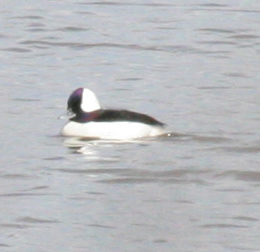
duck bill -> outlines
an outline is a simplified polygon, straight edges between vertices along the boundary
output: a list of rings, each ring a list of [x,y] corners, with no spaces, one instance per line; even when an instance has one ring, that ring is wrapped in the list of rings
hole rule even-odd
[[[76,114],[73,112],[69,110],[68,110],[66,114],[59,116],[58,119],[70,119],[74,117],[75,117]]]

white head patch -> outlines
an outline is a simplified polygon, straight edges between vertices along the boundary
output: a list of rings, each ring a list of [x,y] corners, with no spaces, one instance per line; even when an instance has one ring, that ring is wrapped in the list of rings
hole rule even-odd
[[[81,108],[84,112],[91,112],[97,110],[101,108],[99,103],[97,99],[95,94],[91,91],[88,89],[84,88],[83,91],[82,97]]]

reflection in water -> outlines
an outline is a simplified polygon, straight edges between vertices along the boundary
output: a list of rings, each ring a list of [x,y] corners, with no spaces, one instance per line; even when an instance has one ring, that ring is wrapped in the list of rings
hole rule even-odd
[[[188,135],[173,133],[167,133],[163,135],[161,135],[158,137],[146,138],[130,139],[122,140],[114,139],[116,140],[111,140],[95,138],[81,137],[66,137],[64,141],[63,140],[64,146],[65,146],[69,148],[76,149],[78,148],[78,151],[81,152],[88,146],[94,146],[98,145],[105,146],[109,147],[118,144],[129,144],[133,143],[138,144],[143,144],[148,143],[157,139],[173,138],[186,136]]]
[[[208,151],[209,158],[212,152],[213,156],[216,149],[225,151],[228,145],[237,144],[231,139],[223,137],[201,136],[186,134],[171,133],[164,136],[153,138],[149,138],[124,141],[120,140],[109,140],[91,139],[75,137],[69,137],[64,139],[64,145],[74,153],[82,154],[84,159],[89,162],[93,162],[94,166],[78,168],[72,167],[67,169],[61,168],[57,169],[61,172],[70,173],[78,173],[95,176],[98,182],[117,184],[118,183],[135,183],[140,184],[144,183],[183,184],[191,184],[193,183],[206,186],[213,185],[216,178],[226,178],[222,170],[216,172],[211,166],[197,167],[196,160],[191,153],[185,153],[184,156],[180,156],[180,162],[184,165],[180,168],[172,162],[170,155],[178,153],[178,149],[187,148],[187,146],[199,145],[203,146],[204,151]],[[159,153],[153,153],[153,147],[159,145],[164,145],[167,144],[169,148],[168,150],[155,157]],[[145,158],[137,163],[135,158],[139,155],[143,156],[148,155],[148,159]],[[173,150],[176,146],[177,150]],[[163,158],[167,155],[167,159]]]

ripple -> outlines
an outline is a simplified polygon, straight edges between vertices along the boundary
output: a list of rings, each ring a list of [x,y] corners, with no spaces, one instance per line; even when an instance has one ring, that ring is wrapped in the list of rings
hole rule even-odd
[[[27,15],[23,16],[13,17],[13,19],[25,19],[36,20],[43,19],[43,17],[42,16],[32,15],[28,15],[26,16]]]
[[[18,218],[17,220],[18,222],[31,223],[60,223],[60,221],[55,220],[51,220],[43,219],[28,217],[28,216],[26,217]]]
[[[204,186],[212,185],[212,182],[208,182],[205,176],[205,179],[201,178],[202,175],[206,176],[212,174],[212,170],[194,170],[190,169],[184,170],[180,169],[174,170],[158,171],[154,171],[138,169],[117,168],[111,169],[107,168],[103,169],[66,169],[55,169],[56,171],[74,174],[84,174],[90,176],[88,177],[94,178],[96,182],[102,183],[113,184],[139,184],[148,183],[181,184],[196,184]]]
[[[39,102],[42,100],[40,99],[26,98],[15,98],[11,100],[15,101],[28,102]]]
[[[146,178],[148,179],[142,178],[119,178],[117,179],[105,179],[99,180],[97,181],[101,183],[112,184],[133,184],[138,183],[136,184],[149,183],[156,182],[156,179]]]
[[[168,243],[168,241],[164,239],[157,239],[153,240],[153,243]]]
[[[27,41],[20,42],[20,44],[29,45],[57,47],[67,47],[75,49],[83,49],[100,48],[104,47],[105,48],[115,48],[137,50],[160,50],[159,48],[153,47],[145,47],[135,44],[126,44],[106,43],[95,43],[91,44],[89,43],[69,42],[53,42],[42,40],[36,40],[38,41],[30,40],[25,40]]]
[[[96,224],[90,224],[86,226],[93,227],[101,228],[108,229],[115,229],[115,227],[106,225]]]
[[[36,196],[42,196],[51,195],[53,194],[41,193],[3,193],[5,194],[0,194],[0,197],[21,197]]]
[[[43,160],[50,161],[59,161],[67,159],[63,156],[56,156],[54,157],[49,157],[43,158]]]
[[[239,147],[223,147],[222,149],[228,152],[241,153],[246,153],[244,154],[251,153],[259,153],[260,151],[260,147],[258,146],[253,146],[243,147],[237,146]]]
[[[228,5],[223,4],[209,3],[207,4],[200,4],[197,6],[208,7],[213,7],[211,8],[220,7],[227,7]]]
[[[217,33],[232,34],[236,32],[233,30],[227,29],[211,28],[202,28],[197,30],[200,31],[213,33]]]
[[[221,173],[215,176],[218,177],[232,177],[236,179],[236,180],[243,181],[260,182],[260,172],[256,171],[226,171],[222,173]]]
[[[198,142],[203,142],[201,143],[205,142],[206,144],[206,142],[213,143],[223,143],[230,142],[234,141],[230,138],[224,137],[220,137],[204,136],[192,136],[191,139]],[[215,89],[214,86],[213,89]],[[220,87],[216,88],[219,89],[219,88]],[[221,87],[220,89],[222,89]]]
[[[32,51],[33,50],[23,48],[13,47],[11,48],[0,49],[3,51],[15,52],[20,53],[27,53]]]
[[[251,34],[241,34],[239,35],[233,35],[229,37],[229,38],[241,40],[255,39],[259,39],[259,36]]]
[[[171,6],[175,7],[176,5],[177,4],[163,3],[146,3],[122,2],[109,1],[103,2],[105,1],[99,1],[101,2],[95,1],[97,2],[81,2],[77,4],[86,5],[90,5],[107,6],[119,6],[117,7],[124,6],[140,6],[157,7],[171,7]]]
[[[27,175],[23,174],[14,173],[12,174],[5,174],[1,175],[1,178],[8,179],[23,179],[21,180],[30,179],[35,179],[36,176],[31,175]]]
[[[249,76],[243,73],[237,72],[228,72],[230,73],[225,73],[222,75],[234,78],[249,78]]]
[[[227,224],[207,224],[205,225],[201,225],[200,227],[209,229],[210,227],[210,229],[215,228],[220,228],[224,229],[229,228],[247,228],[249,227],[245,225],[241,225]]]
[[[0,243],[0,247],[11,247],[9,245],[2,243]]]
[[[156,46],[158,45],[146,46],[145,46],[137,44],[128,44],[106,43],[95,43],[91,44],[91,43],[68,42],[54,42],[43,40],[27,40],[20,42],[20,44],[27,45],[34,47],[45,49],[49,47],[66,47],[74,49],[80,49],[105,48],[127,49],[129,50],[152,51],[157,51],[171,53],[178,53],[201,54],[226,54],[231,52],[232,51],[224,50],[217,50],[213,51],[207,50],[200,50],[202,49],[187,46],[179,45],[174,46],[170,45]]]
[[[245,216],[238,216],[231,218],[235,220],[245,221],[254,222],[258,222],[259,220],[260,219]]]
[[[236,42],[226,41],[217,40],[213,40],[211,41],[198,41],[199,44],[214,45],[234,45],[238,44]]]
[[[18,229],[22,229],[30,227],[30,226],[22,224],[16,224],[4,223],[0,223],[0,227],[3,228]]]
[[[65,27],[57,29],[57,31],[72,32],[78,32],[90,30],[87,28],[83,28],[79,27],[67,26],[69,27]]]

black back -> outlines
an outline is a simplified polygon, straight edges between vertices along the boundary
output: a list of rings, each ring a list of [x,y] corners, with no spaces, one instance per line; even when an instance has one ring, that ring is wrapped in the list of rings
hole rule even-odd
[[[100,110],[99,110],[96,117],[91,120],[91,121],[100,122],[122,121],[126,121],[137,122],[143,123],[151,125],[163,126],[164,124],[149,116],[144,114],[139,113],[126,110],[114,110],[110,109],[104,110],[106,109],[102,109]]]

